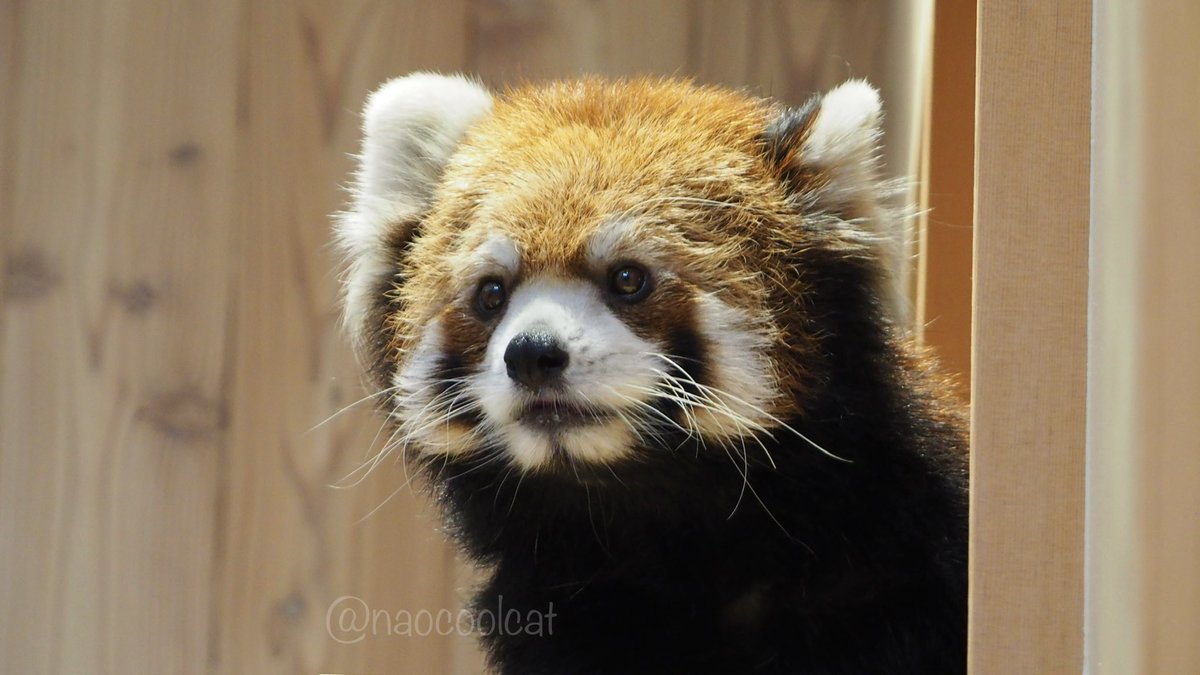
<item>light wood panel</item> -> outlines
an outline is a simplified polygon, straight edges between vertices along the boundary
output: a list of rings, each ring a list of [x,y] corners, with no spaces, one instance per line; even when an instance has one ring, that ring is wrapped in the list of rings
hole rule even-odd
[[[1097,2],[1096,147],[1093,200],[1093,314],[1089,364],[1088,645],[1088,671],[1099,674],[1200,673],[1200,502],[1200,339],[1200,272],[1194,260],[1200,249],[1200,189],[1200,5],[1151,0],[1141,3]]]
[[[474,40],[470,46],[473,71],[493,84],[595,73],[608,75],[673,74],[724,85],[741,87],[794,104],[852,77],[869,77],[884,89],[884,101],[910,100],[911,94],[888,78],[890,58],[907,59],[889,50],[908,41],[889,30],[888,19],[903,16],[909,2],[880,3],[873,0],[821,0],[732,3],[715,0],[672,2],[663,0],[602,2],[570,0],[563,2],[486,2],[472,15]],[[910,118],[898,113],[898,129],[912,123]]]
[[[979,4],[976,139],[971,533],[970,666],[975,675],[1018,673],[1078,673],[1082,664],[1084,456],[1090,134],[1091,3],[1086,0],[1029,1],[985,0]]]
[[[180,671],[206,659],[218,481],[227,448],[224,436],[231,409],[226,389],[233,363],[226,347],[232,328],[226,304],[237,283],[221,262],[233,252],[233,111],[237,13],[231,5],[132,3],[25,3],[13,8],[15,77],[5,105],[14,104],[6,208],[4,359],[0,534],[6,619],[0,633],[0,652],[8,672],[111,672],[131,664],[157,664],[159,669]]]
[[[840,2],[469,2],[95,0],[0,2],[0,273],[0,609],[0,672],[479,673],[480,657],[466,637],[371,634],[344,645],[326,631],[333,601],[351,595],[384,612],[455,609],[470,579],[442,539],[435,509],[409,486],[403,465],[385,465],[352,489],[329,488],[366,458],[380,423],[364,405],[316,425],[362,395],[359,375],[336,323],[336,261],[328,247],[328,215],[338,207],[358,138],[357,112],[367,91],[388,77],[416,69],[478,72],[494,83],[584,72],[682,74],[780,96],[791,103],[852,75],[873,77],[891,101],[902,99],[887,64],[896,63],[887,18],[910,3]]]

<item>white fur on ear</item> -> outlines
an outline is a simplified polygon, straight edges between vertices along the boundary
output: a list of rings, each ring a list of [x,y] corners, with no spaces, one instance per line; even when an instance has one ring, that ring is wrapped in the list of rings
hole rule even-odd
[[[469,125],[490,111],[493,99],[482,86],[462,76],[417,73],[390,80],[369,96],[364,111],[364,135],[352,209],[357,217],[343,219],[339,233],[350,254],[360,254],[379,244],[388,227],[401,219],[410,219],[427,207],[445,166]]]
[[[882,174],[881,141],[882,110],[878,91],[864,80],[849,80],[823,95],[794,160],[805,174],[819,177],[807,187],[804,198],[812,213],[828,215],[847,239],[871,251],[880,264],[879,295],[895,318],[907,315],[908,301],[899,280],[904,279],[901,270],[908,233],[906,222],[910,212],[906,205],[893,203],[902,191],[903,181],[887,181]]]
[[[344,278],[344,319],[361,354],[372,345],[379,327],[369,315],[372,300],[381,297],[380,285],[395,274],[396,248],[413,236],[414,223],[429,206],[446,165],[471,124],[491,111],[492,97],[481,85],[462,76],[416,73],[389,81],[369,96],[364,111],[363,140],[350,208],[335,219],[336,237],[350,264]]]
[[[860,209],[862,201],[873,197],[879,183],[879,146],[881,135],[881,103],[878,91],[864,80],[850,80],[826,93],[821,99],[819,110],[799,154],[802,163],[819,171],[828,181],[820,190],[819,201],[830,210],[849,209],[854,212]]]

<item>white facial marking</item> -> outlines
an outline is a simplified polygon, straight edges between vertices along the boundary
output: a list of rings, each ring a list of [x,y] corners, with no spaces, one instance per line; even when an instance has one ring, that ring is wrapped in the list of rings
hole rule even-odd
[[[541,277],[526,281],[513,292],[505,314],[490,339],[482,370],[471,386],[487,419],[501,429],[513,459],[527,470],[548,462],[556,445],[574,458],[596,462],[611,461],[629,453],[632,434],[620,417],[551,432],[525,426],[518,418],[523,405],[538,397],[522,388],[508,376],[503,354],[511,340],[524,331],[538,328],[550,331],[561,342],[571,361],[563,373],[564,385],[554,398],[603,410],[628,410],[647,399],[646,391],[654,385],[656,360],[651,354],[660,349],[637,336],[606,306],[595,287],[586,281]]]
[[[450,266],[456,278],[480,278],[486,275],[498,275],[511,278],[517,274],[520,261],[520,251],[517,244],[506,236],[495,234],[486,239],[478,246],[456,255],[450,261]]]
[[[563,446],[569,449],[573,456],[595,464],[601,464],[627,456],[634,440],[633,430],[626,424],[618,420],[570,429],[563,434],[562,441]]]
[[[622,259],[633,241],[636,225],[631,218],[617,218],[608,223],[598,230],[589,240],[586,252],[586,260],[593,269],[601,269]]]
[[[551,438],[545,434],[516,423],[505,423],[502,428],[502,432],[505,442],[505,446],[516,464],[524,469],[533,469],[545,463],[551,457],[553,450]]]
[[[442,353],[443,336],[440,324],[437,320],[431,322],[416,346],[408,356],[403,367],[393,378],[395,409],[393,414],[402,422],[396,433],[396,442],[403,448],[411,447],[429,454],[457,454],[471,449],[475,433],[462,430],[460,426],[449,423],[449,416],[471,404],[467,397],[450,394],[439,395],[438,382],[435,378],[435,370]]]
[[[764,329],[756,326],[748,314],[723,302],[712,294],[702,293],[697,298],[696,314],[699,324],[698,328],[708,350],[707,364],[711,384],[704,392],[712,406],[698,407],[693,412],[697,425],[705,436],[728,440],[737,438],[757,427],[772,427],[773,423],[770,408],[779,395],[767,356],[770,341]]]
[[[590,282],[544,276],[529,280],[514,289],[505,314],[491,335],[481,368],[458,394],[437,396],[436,367],[443,350],[443,329],[437,321],[430,325],[395,377],[397,417],[402,420],[400,438],[430,454],[456,454],[477,448],[487,439],[504,447],[511,461],[524,470],[534,470],[550,462],[557,448],[571,459],[602,465],[628,456],[649,424],[661,423],[647,408],[656,391],[672,393],[661,385],[666,372],[678,375],[661,355],[663,348],[637,336],[605,303],[599,290]],[[770,342],[766,328],[755,324],[748,314],[705,292],[696,297],[697,329],[708,352],[709,383],[701,387],[698,403],[687,406],[686,423],[707,439],[730,443],[775,425],[770,410],[779,395],[767,355]],[[551,332],[569,355],[563,386],[550,393],[531,393],[508,376],[504,354],[513,337],[531,329]],[[607,415],[593,422],[550,429],[529,425],[520,418],[525,405],[546,400],[587,407]],[[451,412],[478,405],[486,422],[477,429],[467,430],[447,422]],[[486,244],[497,259],[507,250],[499,238]]]

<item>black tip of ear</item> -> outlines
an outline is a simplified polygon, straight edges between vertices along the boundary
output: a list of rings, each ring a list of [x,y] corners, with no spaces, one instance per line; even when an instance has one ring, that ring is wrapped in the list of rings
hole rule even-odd
[[[783,170],[794,164],[795,156],[807,136],[820,109],[822,96],[814,95],[799,107],[787,107],[769,123],[760,138],[764,146],[767,160],[774,167]]]

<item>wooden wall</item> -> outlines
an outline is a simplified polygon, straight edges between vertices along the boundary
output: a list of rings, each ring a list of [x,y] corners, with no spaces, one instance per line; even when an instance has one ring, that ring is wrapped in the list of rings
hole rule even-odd
[[[359,377],[336,323],[336,262],[329,251],[328,214],[340,207],[363,96],[385,78],[416,69],[475,72],[492,84],[578,73],[676,73],[742,87],[793,102],[851,76],[867,76],[884,85],[893,139],[903,151],[914,143],[905,130],[914,108],[900,34],[916,3],[843,0],[756,2],[519,1],[129,0],[0,0],[0,613],[0,673],[468,673],[481,668],[469,639],[372,634],[344,645],[326,631],[331,602],[349,594],[390,613],[458,607],[464,578],[438,531],[436,512],[407,482],[403,466],[385,465],[352,489],[330,488],[369,455],[380,421],[361,406],[316,425],[362,395]],[[909,167],[903,155],[889,166]]]

